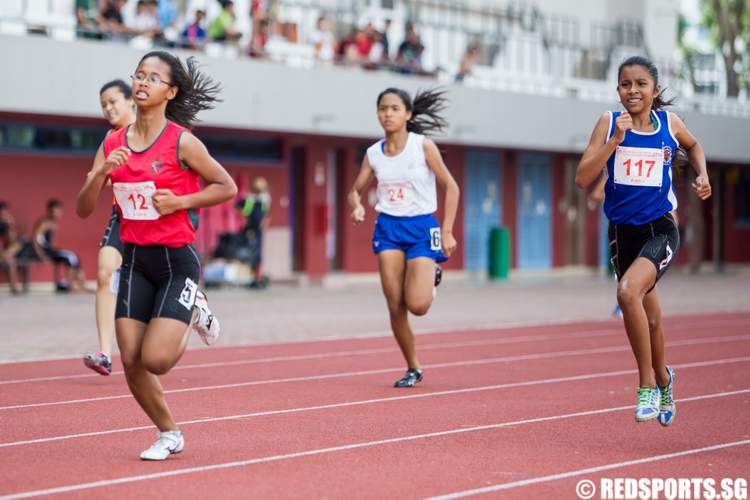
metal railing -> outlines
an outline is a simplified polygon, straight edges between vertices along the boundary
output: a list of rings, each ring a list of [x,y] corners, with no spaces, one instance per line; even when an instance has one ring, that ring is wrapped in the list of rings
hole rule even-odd
[[[442,83],[453,82],[462,55],[469,44],[474,42],[479,48],[479,61],[463,84],[474,87],[546,95],[571,96],[608,102],[617,99],[614,91],[616,67],[624,56],[635,53],[647,54],[642,25],[638,20],[621,20],[610,24],[594,23],[587,34],[582,32],[579,20],[572,16],[547,15],[532,6],[512,2],[502,6],[475,8],[453,0],[394,0],[388,8],[373,8],[367,0],[275,0],[272,11],[278,26],[292,27],[293,37],[273,36],[268,41],[266,58],[295,66],[312,67],[318,64],[310,40],[318,16],[327,16],[338,39],[370,21],[380,30],[386,17],[394,22],[389,33],[391,60],[365,65],[368,69],[385,70],[400,69],[391,62],[407,22],[413,23],[424,47],[422,56],[423,74],[433,76]],[[75,27],[74,0],[1,0],[0,5],[0,32],[17,34],[38,33],[65,39],[91,35]],[[697,95],[682,64],[675,61],[657,61],[663,82],[674,94],[691,96],[680,104],[684,107],[710,113],[750,116],[750,102]],[[211,57],[238,57],[247,52],[241,47],[208,43],[204,50]],[[712,78],[722,78],[721,72],[701,69],[701,77],[704,87],[711,88],[706,82]],[[66,4],[70,9],[67,15],[61,10]],[[722,88],[721,82],[712,88]]]

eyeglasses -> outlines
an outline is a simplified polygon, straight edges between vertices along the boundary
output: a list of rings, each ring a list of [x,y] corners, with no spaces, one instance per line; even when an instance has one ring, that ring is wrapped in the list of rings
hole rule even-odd
[[[146,75],[142,73],[138,73],[134,75],[131,75],[131,79],[135,82],[140,84],[146,81],[150,84],[156,86],[162,84],[171,85],[171,82],[164,82],[157,74]]]

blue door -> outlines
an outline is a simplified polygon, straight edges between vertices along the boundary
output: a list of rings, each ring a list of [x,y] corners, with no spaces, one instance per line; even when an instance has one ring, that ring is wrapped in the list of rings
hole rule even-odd
[[[546,269],[551,267],[551,250],[552,246],[551,235],[551,162],[549,156],[538,154],[521,154],[519,158],[519,165],[517,193],[518,205],[518,269]]]
[[[488,257],[489,235],[491,228],[501,225],[501,171],[500,156],[498,152],[475,151],[468,151],[466,157],[464,192],[462,197],[465,201],[464,220],[464,231],[465,259],[464,266],[467,271],[485,272],[488,267]]]

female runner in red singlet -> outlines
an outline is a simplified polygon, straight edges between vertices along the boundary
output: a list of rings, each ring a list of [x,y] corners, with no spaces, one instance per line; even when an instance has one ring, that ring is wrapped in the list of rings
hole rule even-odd
[[[134,124],[108,135],[97,153],[93,167],[78,197],[77,212],[82,218],[92,214],[104,183],[110,178],[116,196],[121,225],[121,238],[125,245],[115,314],[117,339],[127,381],[132,394],[160,432],[157,441],[140,455],[143,460],[164,460],[171,454],[183,451],[184,439],[166,403],[158,376],[166,373],[178,362],[186,347],[188,327],[193,319],[195,303],[201,299],[197,286],[200,275],[200,261],[192,245],[198,221],[197,209],[222,203],[233,198],[237,191],[234,181],[220,164],[212,158],[203,143],[188,131],[198,112],[210,108],[217,99],[218,85],[198,71],[194,58],[187,59],[187,67],[176,57],[166,52],[156,51],[147,54],[142,58],[133,76],[132,94],[137,107],[137,118]],[[201,177],[205,185],[202,190],[199,184]]]

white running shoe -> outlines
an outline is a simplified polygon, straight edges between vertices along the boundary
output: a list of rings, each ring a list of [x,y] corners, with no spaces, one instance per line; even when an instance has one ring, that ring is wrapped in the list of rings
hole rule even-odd
[[[176,431],[160,432],[156,441],[146,450],[139,455],[142,460],[163,461],[171,454],[180,453],[184,447],[184,439],[181,431]]]
[[[196,295],[195,304],[198,314],[192,326],[195,331],[200,335],[202,341],[207,345],[211,345],[215,343],[219,336],[220,332],[220,323],[209,308],[206,296],[204,292],[198,291]]]

